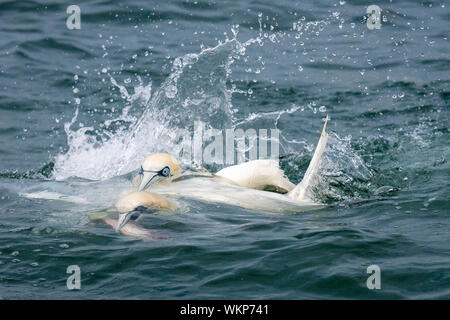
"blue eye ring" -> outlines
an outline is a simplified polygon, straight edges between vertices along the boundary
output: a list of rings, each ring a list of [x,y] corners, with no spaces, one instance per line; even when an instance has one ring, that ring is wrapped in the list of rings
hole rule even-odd
[[[165,167],[160,171],[160,175],[165,176],[163,177],[168,177],[170,174],[170,169],[169,167]]]
[[[144,170],[142,166],[141,166],[138,173],[140,174],[138,175],[143,175],[145,171],[146,172],[152,172],[164,177],[167,177],[171,175],[170,172],[170,168],[167,166],[160,170],[161,171]]]

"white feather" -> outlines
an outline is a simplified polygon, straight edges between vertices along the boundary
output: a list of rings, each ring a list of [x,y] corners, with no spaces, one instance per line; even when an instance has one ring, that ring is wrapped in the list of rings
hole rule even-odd
[[[327,143],[328,135],[326,132],[326,127],[328,119],[328,115],[327,115],[319,141],[317,145],[313,156],[305,174],[302,180],[293,190],[289,192],[288,196],[292,199],[298,201],[312,200],[310,195],[306,192],[310,189],[309,188],[313,182],[315,177],[318,172],[319,167],[322,156]]]
[[[216,173],[215,175],[230,180],[240,186],[260,190],[270,190],[285,193],[291,190],[295,187],[284,175],[284,171],[280,169],[277,161],[269,159],[264,160],[255,160],[225,168]]]

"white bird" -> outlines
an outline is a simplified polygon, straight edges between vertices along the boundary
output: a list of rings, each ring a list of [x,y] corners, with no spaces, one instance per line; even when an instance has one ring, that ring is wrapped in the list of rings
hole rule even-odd
[[[308,190],[318,170],[320,162],[328,137],[326,132],[327,116],[320,138],[312,159],[302,180],[297,186],[292,183],[284,176],[284,172],[279,167],[277,162],[273,160],[256,160],[224,168],[215,174],[191,172],[183,173],[180,164],[173,156],[163,153],[152,154],[144,159],[138,175],[133,181],[139,192],[149,190],[160,195],[168,197],[180,197],[197,199],[205,202],[224,203],[254,210],[276,212],[298,212],[321,208],[323,204],[315,202],[309,194]],[[125,217],[117,226],[116,231],[126,224]]]
[[[143,211],[154,209],[159,213],[174,211],[177,207],[175,203],[167,198],[191,198],[207,202],[228,204],[259,211],[282,212],[299,212],[322,208],[323,204],[315,202],[308,191],[318,171],[321,158],[326,145],[328,136],[326,132],[327,116],[316,149],[302,181],[297,185],[290,182],[275,160],[256,160],[225,168],[214,174],[207,172],[191,172],[183,173],[181,166],[173,156],[163,153],[152,154],[144,159],[138,174],[133,180],[133,184],[137,187],[137,191],[122,197],[116,204],[114,210],[119,213],[118,220],[98,211],[91,214],[91,219],[100,220],[122,233],[142,238],[155,238],[155,231],[145,229],[134,222]],[[58,195],[48,192],[44,194],[40,193],[22,194],[28,198],[41,198],[81,203],[87,203],[82,198]],[[149,189],[153,192],[144,191]]]
[[[129,223],[130,220],[137,220],[142,212],[150,209],[148,208],[157,209],[160,214],[172,211],[176,208],[175,204],[167,199],[156,194],[147,192],[133,192],[121,198],[115,205],[115,209],[118,211],[119,215],[118,219],[112,218],[108,216],[99,217],[101,220],[116,230],[122,232],[123,234],[135,236],[143,238],[154,238],[159,236],[153,230],[146,229],[135,223]]]
[[[143,239],[159,239],[166,238],[155,231],[144,228],[135,222],[140,218],[143,212],[151,212],[159,214],[165,214],[172,213],[177,207],[175,203],[159,195],[148,192],[133,192],[119,199],[115,206],[107,209],[88,212],[89,219],[92,221],[101,221],[117,231],[121,233]]]

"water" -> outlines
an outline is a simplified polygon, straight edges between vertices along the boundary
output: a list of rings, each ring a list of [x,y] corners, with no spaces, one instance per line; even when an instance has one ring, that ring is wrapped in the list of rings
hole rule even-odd
[[[52,1],[5,1],[0,4],[0,298],[259,298],[263,299],[344,298],[435,298],[450,299],[449,252],[449,54],[448,36],[449,6],[445,1],[377,1],[382,10],[380,30],[368,30],[364,17],[368,4],[360,1],[311,1],[307,3],[283,0],[278,2],[210,1],[169,1],[165,4],[145,1],[95,1],[81,3],[81,30],[66,29],[66,5]],[[329,127],[330,136],[319,178],[312,190],[316,199],[329,205],[322,210],[289,215],[278,215],[183,199],[181,212],[167,216],[145,215],[139,223],[169,236],[166,240],[144,241],[127,238],[100,224],[89,221],[89,211],[105,209],[130,190],[130,182],[144,156],[157,151],[180,153],[183,147],[173,134],[178,127],[194,131],[194,121],[202,121],[209,128],[279,128],[281,165],[293,183],[298,183],[308,166],[326,114],[330,115]],[[56,192],[88,199],[87,204],[23,198],[20,193],[42,191]],[[69,291],[66,286],[68,265],[79,265],[82,273],[82,290]],[[374,263],[381,268],[381,290],[368,290],[366,268]],[[221,165],[206,165],[207,169],[218,170]],[[196,164],[183,159],[185,168]]]

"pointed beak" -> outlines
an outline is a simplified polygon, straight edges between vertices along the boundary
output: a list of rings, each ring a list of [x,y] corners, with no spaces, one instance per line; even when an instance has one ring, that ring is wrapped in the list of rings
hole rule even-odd
[[[148,188],[152,183],[156,182],[157,174],[158,173],[144,172],[141,177],[141,180],[138,187],[138,191],[142,191]]]
[[[127,224],[131,217],[133,213],[133,211],[128,211],[130,212],[120,213],[119,216],[115,230],[117,232],[118,232]]]

